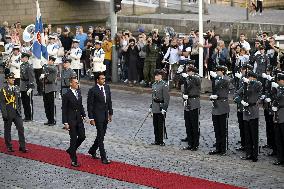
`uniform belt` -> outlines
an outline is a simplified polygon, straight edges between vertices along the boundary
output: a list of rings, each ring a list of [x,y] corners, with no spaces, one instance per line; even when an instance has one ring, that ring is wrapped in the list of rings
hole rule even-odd
[[[153,99],[154,102],[157,103],[164,103],[164,100],[157,100]]]
[[[228,100],[228,98],[226,97],[218,97],[217,100]]]
[[[197,95],[193,95],[191,96],[187,97],[189,98],[199,98],[201,96]]]
[[[249,106],[255,106],[257,104],[255,103],[249,103]]]
[[[21,79],[21,81],[29,81],[29,79]]]

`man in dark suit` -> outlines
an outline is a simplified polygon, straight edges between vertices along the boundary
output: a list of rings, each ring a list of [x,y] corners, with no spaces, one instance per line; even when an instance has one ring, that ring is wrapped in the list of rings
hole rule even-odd
[[[82,98],[80,90],[78,89],[79,84],[77,79],[75,78],[71,78],[70,81],[70,89],[68,89],[67,93],[63,95],[62,104],[62,117],[65,128],[65,129],[69,131],[70,139],[70,147],[65,151],[70,155],[71,161],[71,165],[75,167],[78,167],[79,165],[77,161],[76,151],[85,139],[85,130],[83,122],[84,121],[86,116],[85,113],[84,108],[82,104]]]
[[[88,116],[90,120],[90,124],[96,126],[97,130],[97,136],[92,147],[89,149],[88,153],[95,159],[97,159],[96,154],[97,149],[99,148],[101,159],[103,164],[109,164],[110,162],[107,158],[106,153],[104,147],[104,137],[106,132],[107,126],[108,123],[112,121],[112,117],[113,113],[110,88],[109,86],[105,84],[105,77],[103,73],[101,73],[97,76],[96,81],[96,85],[89,90],[88,95],[87,104],[88,112]]]

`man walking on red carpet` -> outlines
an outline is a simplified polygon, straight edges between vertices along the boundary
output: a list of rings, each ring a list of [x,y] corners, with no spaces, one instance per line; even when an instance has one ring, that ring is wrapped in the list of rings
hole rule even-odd
[[[81,93],[79,89],[79,83],[77,79],[78,78],[71,78],[70,81],[70,89],[68,89],[67,93],[63,95],[62,104],[62,118],[64,125],[65,129],[69,131],[70,139],[70,146],[66,151],[70,156],[72,162],[71,163],[72,166],[76,167],[80,166],[77,161],[76,151],[85,139],[85,130],[83,122],[84,121],[86,116],[83,105],[82,104],[82,98]]]
[[[90,124],[96,126],[97,132],[97,136],[92,146],[89,150],[88,152],[94,159],[98,159],[96,155],[96,152],[99,147],[99,149],[102,163],[105,164],[109,164],[110,162],[107,158],[104,146],[104,137],[106,132],[107,126],[108,123],[112,121],[112,117],[113,113],[110,88],[109,86],[105,84],[105,76],[103,73],[99,73],[96,79],[96,85],[89,90],[88,95],[87,104],[88,112],[88,116],[90,120]]]

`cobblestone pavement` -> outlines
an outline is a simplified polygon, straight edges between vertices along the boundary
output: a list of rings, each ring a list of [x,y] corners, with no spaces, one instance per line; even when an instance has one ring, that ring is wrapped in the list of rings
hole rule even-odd
[[[110,159],[136,165],[158,169],[164,171],[168,171],[230,184],[252,188],[284,188],[284,168],[271,165],[274,159],[265,155],[270,151],[265,149],[261,149],[259,161],[255,163],[240,160],[239,156],[244,154],[234,150],[236,143],[239,139],[236,114],[236,106],[231,104],[231,111],[229,121],[229,150],[228,155],[224,157],[218,156],[208,156],[207,154],[215,141],[211,118],[211,103],[208,101],[202,101],[202,105],[200,119],[201,124],[200,127],[201,134],[199,150],[195,152],[187,151],[182,151],[179,149],[187,144],[181,143],[180,139],[185,137],[185,131],[181,98],[172,96],[166,122],[168,137],[165,147],[152,146],[148,144],[153,141],[153,130],[151,118],[147,119],[144,126],[135,139],[133,137],[143,119],[147,112],[151,98],[149,94],[141,94],[116,90],[112,90],[114,113],[113,122],[109,125],[105,140],[107,153]],[[17,187],[24,188],[55,188],[60,185],[64,188],[95,188],[139,188],[139,186],[94,175],[79,172],[16,157],[0,154],[1,158],[0,188],[13,188]],[[61,129],[62,125],[59,124],[61,116],[60,108],[62,103],[57,99],[57,114],[58,125],[53,127],[43,126],[43,122],[46,121],[41,97],[34,97],[35,105],[35,121],[25,125],[25,131],[27,142],[63,149],[66,149],[69,144],[69,136],[67,132]],[[96,135],[96,128],[86,124],[86,132],[87,138],[78,151],[86,154]],[[263,113],[261,110],[260,125],[260,145],[266,144]],[[81,85],[82,92],[85,108],[86,106],[86,98],[87,92],[90,86],[85,85]],[[3,137],[3,122],[0,118],[0,136]],[[13,139],[17,139],[16,129],[13,129]]]

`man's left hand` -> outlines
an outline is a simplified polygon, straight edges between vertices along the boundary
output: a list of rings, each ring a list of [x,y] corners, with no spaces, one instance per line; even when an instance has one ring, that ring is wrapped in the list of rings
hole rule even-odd
[[[112,115],[109,115],[108,117],[108,121],[109,123],[112,122]]]

